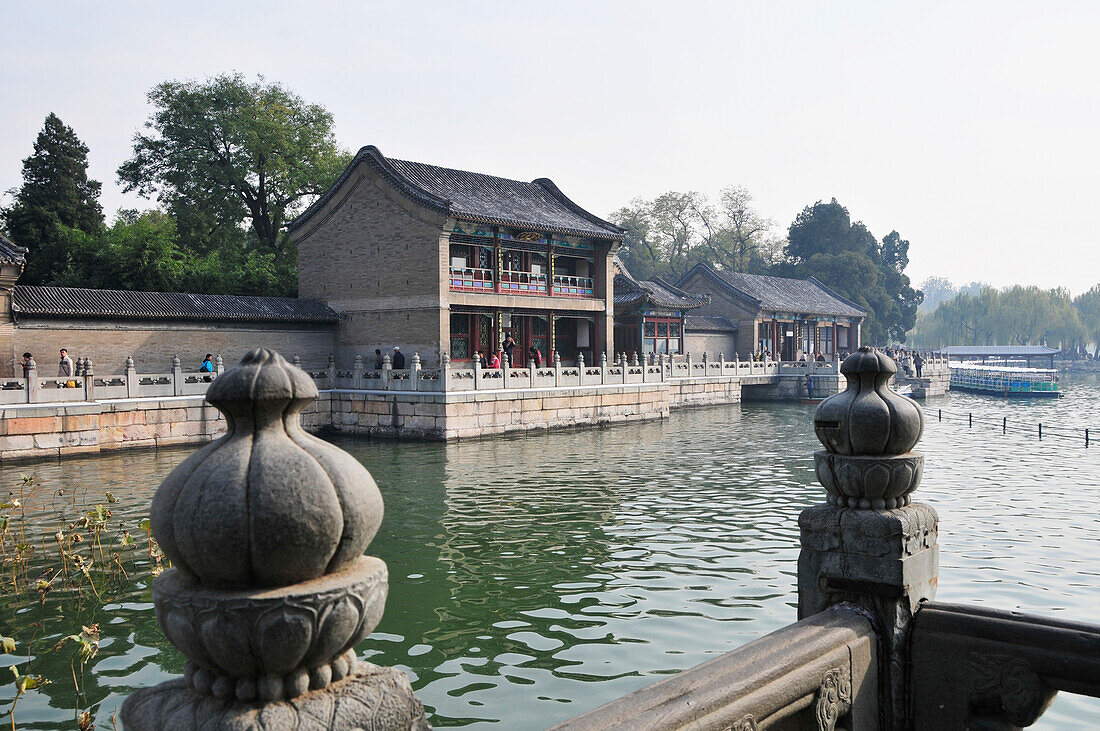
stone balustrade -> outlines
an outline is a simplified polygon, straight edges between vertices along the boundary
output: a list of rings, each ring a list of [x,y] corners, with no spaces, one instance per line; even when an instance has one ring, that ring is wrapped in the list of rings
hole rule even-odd
[[[216,359],[213,372],[184,372],[178,357],[173,358],[171,371],[156,373],[138,373],[132,357],[127,357],[124,374],[96,376],[92,362],[86,358],[74,359],[75,371],[72,377],[42,377],[32,359],[26,377],[0,380],[0,406],[21,404],[86,402],[138,398],[158,398],[176,396],[204,395],[211,384],[225,369],[220,354]]]
[[[711,729],[754,731],[765,728],[870,729],[897,731],[912,729],[1019,729],[1036,722],[1059,689],[1100,698],[1100,626],[974,606],[935,603],[939,575],[938,516],[933,508],[910,500],[923,475],[923,456],[911,451],[923,433],[923,413],[916,402],[899,396],[887,386],[898,368],[893,361],[873,348],[862,348],[842,364],[847,390],[824,401],[815,412],[814,429],[825,449],[815,453],[816,473],[827,493],[827,502],[806,508],[799,517],[801,548],[798,565],[798,621],[724,655],[553,727],[557,731]],[[926,363],[925,367],[947,368],[946,361]],[[696,368],[687,356],[679,368]]]
[[[386,355],[382,370],[364,368],[363,356],[356,356],[351,369],[340,369],[331,355],[325,366],[303,368],[320,390],[411,391],[429,393],[515,389],[585,387],[607,385],[662,383],[685,379],[773,376],[839,375],[839,362],[787,362],[710,358],[706,353],[696,360],[691,354],[628,359],[624,353],[609,362],[604,354],[598,363],[587,364],[581,359],[574,365],[564,365],[560,360],[537,367],[533,362],[524,367],[482,368],[478,364],[453,366],[446,355],[438,368],[423,368],[415,353],[409,368],[393,369]],[[128,358],[122,374],[96,376],[89,361],[78,358],[76,373],[71,377],[42,377],[34,367],[26,377],[0,380],[0,406],[33,403],[63,403],[194,395],[202,395],[224,369],[219,355],[214,372],[183,372],[176,357],[171,372],[137,372],[133,358]],[[301,368],[301,360],[293,356],[293,363]]]

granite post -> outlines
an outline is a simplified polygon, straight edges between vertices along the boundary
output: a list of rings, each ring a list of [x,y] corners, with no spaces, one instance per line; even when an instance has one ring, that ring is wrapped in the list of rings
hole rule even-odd
[[[268,730],[374,729],[381,731],[430,728],[403,672],[358,661],[353,647],[373,630],[383,614],[388,585],[385,562],[364,554],[382,519],[382,497],[368,471],[348,453],[301,430],[299,413],[319,395],[314,380],[270,350],[255,350],[211,385],[206,398],[227,417],[228,434],[188,458],[165,479],[154,496],[151,513],[152,532],[173,566],[154,580],[152,594],[158,622],[165,635],[187,658],[185,676],[134,692],[122,705],[121,720],[129,731]]]
[[[127,398],[135,398],[138,394],[138,387],[135,363],[132,357],[128,355],[125,362],[125,374]]]
[[[174,355],[171,362],[172,371],[173,393],[175,395],[181,395],[183,391],[183,385],[182,366],[181,361],[178,355]]]
[[[897,367],[888,356],[871,347],[862,347],[842,363],[841,372],[847,380],[847,390],[825,400],[816,410],[813,429],[825,448],[814,455],[817,477],[828,493],[826,502],[806,509],[800,515],[801,550],[798,567],[798,615],[801,620],[841,602],[862,607],[875,624],[881,645],[880,697],[883,713],[881,729],[899,730],[909,728],[907,703],[908,637],[911,621],[921,601],[934,599],[938,578],[937,514],[930,506],[911,502],[909,495],[919,485],[923,470],[923,455],[911,451],[923,434],[923,413],[918,403],[895,393],[887,386]]]

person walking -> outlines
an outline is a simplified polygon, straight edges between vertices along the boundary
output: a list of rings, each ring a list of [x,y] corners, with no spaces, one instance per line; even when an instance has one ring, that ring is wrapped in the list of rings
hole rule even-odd
[[[212,359],[213,355],[209,353],[205,355],[204,359],[200,365],[199,372],[208,373],[213,372],[214,368]]]
[[[374,369],[380,371],[383,367],[383,357],[382,353],[380,349],[375,349],[375,364]]]
[[[21,363],[23,371],[23,377],[28,379],[31,365],[33,362],[33,355],[29,352],[25,352],[22,356],[22,361]]]
[[[404,369],[406,363],[404,354],[400,352],[399,346],[394,346],[394,352],[391,363],[392,368],[396,370]]]
[[[58,377],[66,379],[65,388],[75,388],[76,384],[75,380],[71,380],[75,371],[73,361],[69,356],[66,348],[60,348],[60,358],[58,370]]]
[[[915,368],[916,375],[917,379],[922,377],[922,367],[924,363],[924,359],[918,351],[914,356],[912,361]]]

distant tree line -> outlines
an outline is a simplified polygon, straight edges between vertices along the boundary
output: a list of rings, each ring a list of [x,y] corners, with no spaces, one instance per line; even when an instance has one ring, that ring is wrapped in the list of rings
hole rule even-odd
[[[912,287],[907,274],[909,242],[893,230],[879,241],[862,222],[853,222],[847,209],[834,199],[827,203],[819,201],[803,209],[788,228],[786,237],[775,234],[774,223],[754,210],[750,193],[739,186],[724,189],[715,203],[698,192],[670,192],[651,200],[638,199],[611,215],[611,219],[628,231],[620,256],[633,275],[642,279],[658,276],[675,281],[701,261],[721,270],[800,278],[813,277],[870,313],[863,325],[863,338],[870,343],[905,342],[907,333],[914,325],[923,294]]]
[[[293,296],[297,288],[297,259],[284,230],[287,222],[333,182],[350,157],[336,146],[330,113],[320,106],[309,104],[280,85],[232,74],[200,82],[166,81],[153,88],[148,97],[155,110],[134,140],[132,157],[118,168],[118,179],[125,189],[156,200],[159,206],[146,211],[122,210],[107,225],[99,201],[101,183],[87,179],[87,146],[54,113],[49,115],[23,166],[23,183],[12,204],[0,211],[0,225],[14,242],[30,249],[21,283],[101,288]]]
[[[982,285],[976,293],[968,289],[943,302],[931,313],[921,315],[916,327],[910,334],[910,341],[919,347],[941,347],[953,345],[1045,345],[1061,349],[1070,356],[1083,357],[1096,356],[1095,345],[1100,342],[1100,283],[1074,299],[1065,288],[1045,290],[1035,286],[1014,286],[1002,289]]]

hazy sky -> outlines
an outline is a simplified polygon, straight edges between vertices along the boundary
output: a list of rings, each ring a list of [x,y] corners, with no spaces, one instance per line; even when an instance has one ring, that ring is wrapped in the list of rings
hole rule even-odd
[[[523,179],[548,176],[584,207],[604,216],[637,196],[651,197],[669,190],[698,190],[711,195],[730,183],[748,187],[761,210],[784,229],[806,204],[835,197],[880,238],[894,228],[911,242],[910,276],[917,282],[934,273],[955,280],[1066,286],[1076,294],[1100,281],[1100,239],[1093,221],[1100,195],[1100,2],[972,2],[576,2],[344,2],[30,3],[0,0],[0,191],[20,185],[22,164],[48,112],[56,112],[90,146],[90,175],[104,183],[104,211],[142,204],[118,188],[114,170],[129,154],[131,137],[149,115],[145,92],[164,79],[200,78],[234,70],[275,80],[333,112],[339,142],[351,150],[374,143],[387,155]]]

